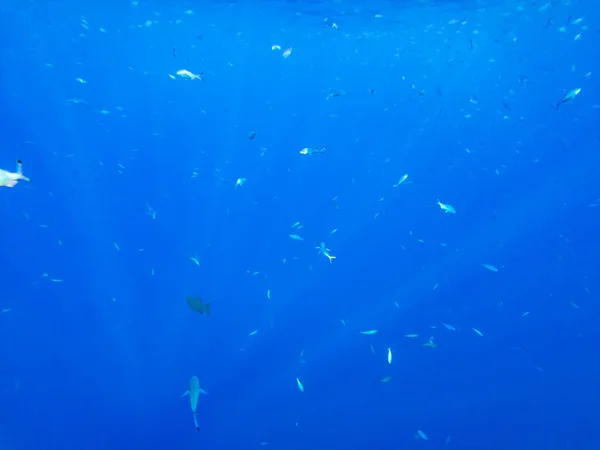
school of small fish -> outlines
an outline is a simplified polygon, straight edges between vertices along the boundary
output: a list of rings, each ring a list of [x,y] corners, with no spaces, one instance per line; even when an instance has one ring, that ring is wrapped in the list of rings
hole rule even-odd
[[[460,335],[462,327],[467,330],[463,335],[482,343],[488,342],[485,336],[493,335],[493,330],[485,324],[456,324],[449,318],[444,318],[454,324],[437,321],[428,331],[421,330],[425,334],[409,332],[420,329],[398,331],[396,341],[383,343],[378,339],[385,334],[384,327],[378,328],[381,324],[369,322],[358,325],[346,318],[340,318],[338,323],[337,328],[349,330],[366,351],[370,351],[379,361],[384,361],[383,370],[375,378],[375,382],[388,385],[387,389],[395,384],[396,377],[384,372],[404,364],[403,346],[414,345],[421,352],[443,351],[443,342],[434,336],[440,330],[448,335]],[[345,231],[344,225],[332,223],[318,229],[317,223],[304,217],[290,217],[277,233],[287,244],[295,249],[307,249],[312,256],[306,264],[311,272],[316,266],[323,270],[334,270],[345,262],[346,255],[338,240]],[[383,180],[386,189],[372,200],[374,210],[369,213],[373,219],[385,220],[385,213],[380,205],[385,204],[390,195],[411,196],[411,186],[419,185],[424,177],[408,165]],[[446,223],[453,223],[471,207],[461,197],[449,192],[429,192],[424,207]],[[290,155],[306,167],[315,167],[344,151],[319,139],[314,141],[297,143],[287,149]],[[174,80],[165,82],[180,89],[200,90],[209,84],[214,74],[210,71],[202,71],[197,61],[189,70],[174,64],[169,73],[162,72],[161,78]],[[549,108],[552,114],[567,114],[572,109],[583,107],[579,102],[585,102],[586,91],[583,87],[562,86],[558,92],[547,93]],[[228,190],[244,199],[243,195],[251,191],[258,181],[250,172],[237,169],[226,175],[217,170],[214,178],[225,184]],[[195,430],[201,430],[197,419],[200,394],[207,395],[196,376],[191,376],[187,390],[181,397],[188,396]],[[276,58],[279,63],[290,64],[301,57],[302,48],[272,44],[269,53],[267,45],[265,52]],[[471,261],[474,270],[484,272],[484,276],[494,279],[504,276],[508,268],[491,256],[487,262]],[[125,118],[124,110],[120,106],[110,110],[103,107],[92,108],[85,99],[70,98],[65,101],[65,107],[86,109],[100,117],[105,117],[115,112]],[[0,187],[14,188],[20,181],[32,182],[23,173],[23,162],[17,159],[15,172],[0,169]],[[328,105],[349,100],[356,93],[349,89],[344,90],[331,86],[323,89],[318,95],[319,102],[325,100]],[[185,301],[190,309],[205,317],[198,320],[209,320],[212,313],[212,301],[207,302],[196,296],[188,296]],[[581,41],[588,31],[582,17],[555,28],[560,34],[575,29],[572,42]],[[316,381],[300,373],[307,382],[308,392],[299,376],[294,378],[296,374],[286,377],[286,387],[294,389],[294,382],[297,390],[294,395],[304,394],[305,398],[309,397]],[[183,263],[196,273],[209,264],[201,253],[191,249],[182,258]],[[140,217],[150,223],[159,223],[162,219],[155,208],[142,198],[139,204]],[[481,100],[475,94],[465,100],[464,119],[472,119],[479,111],[477,106]],[[268,283],[261,292],[262,299],[276,304],[282,295],[282,290]],[[415,101],[427,94],[417,81],[411,82],[404,75],[399,78],[407,86]],[[506,93],[500,114],[504,120],[512,120],[509,100],[518,97],[514,90]],[[112,254],[122,254],[131,250],[121,239],[121,245],[111,238],[105,244]],[[449,27],[458,31],[467,29],[466,20],[453,19],[438,30],[441,35]],[[258,340],[264,338],[263,327],[252,330],[249,326],[240,332],[240,336]],[[333,191],[325,200],[328,208],[339,210],[345,201],[342,195],[332,197]],[[246,276],[271,282],[259,266],[245,270]],[[263,129],[249,131],[247,128],[242,131],[249,141],[260,142],[264,137]],[[197,167],[187,166],[184,178],[191,183],[197,181],[201,172]],[[326,17],[324,21],[327,32],[337,33],[343,25],[341,17],[339,24]],[[57,288],[66,282],[60,274],[55,278],[44,272],[41,276],[44,283],[56,283]],[[93,82],[92,78],[72,77],[68,79],[84,89]],[[89,20],[82,18],[80,22],[82,36],[92,33]],[[443,289],[443,280],[437,279],[427,284],[427,291]],[[117,161],[113,167],[115,173],[125,176],[130,169]],[[541,18],[546,10],[556,7],[556,2],[550,2],[535,8]],[[472,52],[477,46],[477,33],[471,30],[471,36],[468,40],[468,50]],[[419,245],[426,244],[427,236],[421,236],[411,231],[409,237]],[[421,441],[430,441],[429,435],[419,428],[414,433],[414,438]],[[518,80],[521,96],[527,88],[528,78],[522,75]],[[299,257],[282,255],[284,264],[292,265],[298,262]],[[582,75],[576,81],[582,85],[592,76],[591,72],[578,72]],[[149,20],[136,26],[146,29],[158,24],[157,20]],[[390,306],[400,310],[402,299],[389,300]],[[310,366],[303,349],[300,353],[299,362]],[[554,28],[553,16],[547,19],[544,30]],[[505,168],[499,166],[489,173],[499,176]],[[465,148],[466,155],[475,155],[472,144]],[[260,157],[268,155],[267,147],[260,147]],[[153,276],[157,273],[153,266],[146,269]],[[2,164],[11,164],[4,152]],[[367,95],[375,95],[375,88],[369,88]],[[185,14],[188,18],[195,13],[188,9]],[[450,68],[456,61],[449,60],[445,62]],[[35,164],[28,160],[28,167],[35,169]],[[578,305],[571,301],[571,308],[580,309]],[[525,311],[520,317],[526,317],[533,313]],[[4,308],[0,313],[8,313],[12,308]],[[451,245],[449,241],[438,245],[444,247]],[[98,167],[104,167],[104,162],[96,161]],[[216,314],[220,314],[219,305],[217,300]],[[100,33],[107,33],[107,29],[99,28]],[[437,437],[431,432],[431,443]],[[175,59],[177,53],[174,47],[172,52]],[[401,244],[400,249],[405,252],[406,248]],[[34,182],[28,188],[35,189]],[[377,14],[374,19],[384,18]],[[436,95],[443,96],[440,89]],[[132,6],[138,6],[138,2],[133,2]],[[592,206],[600,205],[600,200]],[[260,442],[263,447],[268,442]],[[136,157],[132,152],[130,159]],[[251,324],[253,328],[260,324]],[[143,248],[136,251],[144,252]],[[449,442],[449,435],[445,443]]]

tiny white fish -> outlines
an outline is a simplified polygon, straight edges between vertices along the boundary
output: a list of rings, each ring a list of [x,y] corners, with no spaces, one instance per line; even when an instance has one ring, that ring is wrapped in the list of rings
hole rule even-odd
[[[267,297],[270,301],[271,299],[271,292],[269,288],[267,291]]]
[[[379,331],[375,329],[374,330],[360,331],[360,334],[367,335],[373,335],[377,333]]]
[[[43,272],[42,277],[48,278],[51,282],[57,282],[55,283],[62,282],[64,281],[61,279],[56,279],[49,277],[48,273]]]
[[[455,214],[456,212],[455,208],[451,205],[442,203],[439,199],[438,199],[437,203],[442,210],[446,213],[448,213]]]
[[[442,324],[447,330],[452,331],[456,331],[456,328],[453,326],[449,324],[443,323]]]
[[[417,430],[417,432],[418,436],[424,440],[428,440],[428,436],[422,431],[421,430]]]
[[[249,336],[253,336],[257,334],[258,332],[258,330],[254,330],[247,335]]]
[[[558,110],[561,104],[566,103],[573,101],[576,96],[581,92],[581,88],[576,88],[574,89],[573,89],[563,96],[561,100],[556,104],[556,109]]]
[[[387,351],[387,358],[388,364],[391,364],[392,360],[392,355],[391,348],[388,348]]]
[[[397,183],[393,185],[394,188],[397,187],[406,181],[408,177],[408,174],[404,174]]]
[[[473,331],[480,336],[483,336],[483,333],[479,330],[475,328],[472,328]]]
[[[319,250],[319,254],[322,254],[327,257],[330,263],[332,263],[332,260],[337,258],[329,253],[331,249],[327,248],[324,242],[320,242],[322,243],[318,247],[314,247]]]
[[[294,234],[289,234],[289,237],[294,240],[303,241],[304,239],[298,235]]]
[[[236,188],[239,187],[243,186],[243,184],[248,180],[245,178],[241,177],[236,180],[235,186]]]
[[[198,75],[184,69],[183,69],[176,71],[176,75],[183,79],[192,80],[196,79],[201,80],[203,80],[202,79],[201,75]]]
[[[494,272],[498,272],[498,270],[495,266],[486,264],[482,264],[483,267],[489,270]]]
[[[300,392],[304,392],[304,386],[300,380],[298,379],[300,378],[296,378],[298,388]]]
[[[156,214],[157,214],[155,210],[146,202],[146,207],[147,209],[146,214],[150,216],[152,219],[156,219]]]

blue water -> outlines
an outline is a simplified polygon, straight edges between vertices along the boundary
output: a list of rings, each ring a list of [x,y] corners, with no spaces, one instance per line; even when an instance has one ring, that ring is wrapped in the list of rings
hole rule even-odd
[[[17,158],[32,181],[1,188],[0,355],[0,449],[449,449],[599,449],[599,289],[600,160],[599,7],[588,1],[350,2],[104,2],[4,0],[0,5],[0,167],[13,172]],[[196,432],[188,398],[180,398],[194,374],[208,394],[199,398]],[[189,309],[187,295],[212,303],[210,317]],[[203,81],[178,78],[180,68],[202,76]],[[573,101],[555,105],[574,88],[582,88]],[[325,154],[300,155],[304,148],[327,148]],[[331,250],[332,263],[316,249],[322,242]],[[436,201],[455,207],[455,214],[442,211]]]

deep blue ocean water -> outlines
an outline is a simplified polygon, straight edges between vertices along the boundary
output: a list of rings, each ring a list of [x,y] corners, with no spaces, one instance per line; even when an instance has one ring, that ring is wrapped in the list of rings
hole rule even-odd
[[[449,449],[600,449],[600,302],[600,87],[600,8],[591,1],[345,2],[268,1],[212,2],[92,2],[3,0],[0,4],[0,168],[13,172],[18,158],[31,181],[1,188],[0,355],[0,449],[102,450],[107,449]],[[196,432],[188,398],[180,398],[195,375],[208,394],[199,397]],[[211,303],[210,317],[192,310],[185,300],[192,295]],[[565,95],[579,87],[579,95],[555,108]],[[317,249],[322,242],[336,258],[331,261]],[[302,155],[302,148],[325,149],[324,154]],[[203,80],[178,77],[183,68]],[[443,212],[437,200],[456,211]]]

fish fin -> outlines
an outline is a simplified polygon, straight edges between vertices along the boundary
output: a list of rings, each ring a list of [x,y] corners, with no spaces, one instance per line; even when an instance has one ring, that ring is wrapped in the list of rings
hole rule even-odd
[[[31,179],[23,175],[22,168],[22,164],[23,164],[21,160],[17,160],[16,163],[17,167],[16,168],[16,174],[20,177],[18,178],[29,182],[31,182]]]
[[[5,183],[5,187],[6,186],[10,188],[14,187],[14,186],[19,182],[15,180],[13,181],[9,181]]]
[[[204,313],[205,313],[210,316],[211,314],[211,306],[212,302],[209,302],[203,305],[203,309]]]
[[[189,395],[189,390],[187,390],[182,394],[181,398],[183,398],[188,395]]]

